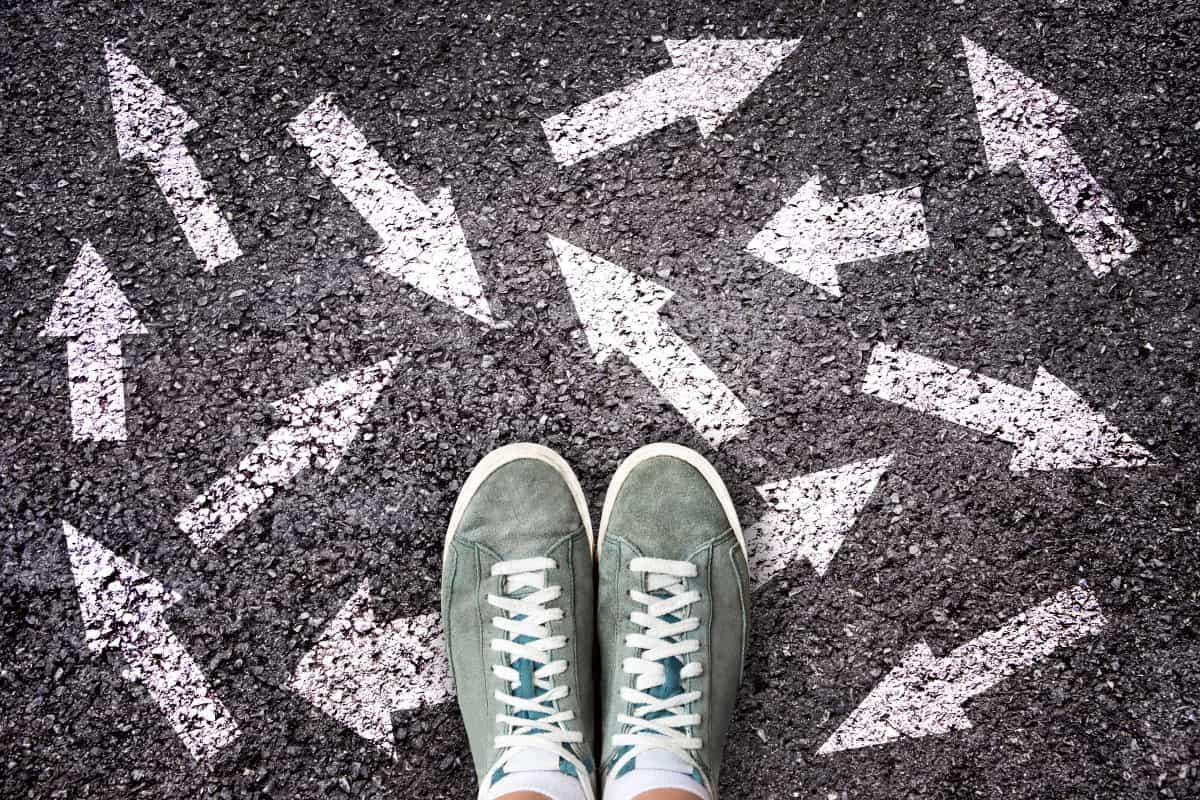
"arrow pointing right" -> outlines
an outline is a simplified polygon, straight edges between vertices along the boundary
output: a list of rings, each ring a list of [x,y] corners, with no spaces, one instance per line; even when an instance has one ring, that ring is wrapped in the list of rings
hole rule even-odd
[[[682,339],[660,319],[659,310],[673,296],[673,292],[651,281],[639,278],[615,264],[550,235],[549,240],[598,365],[618,351],[628,357],[665,398],[715,447],[748,427],[751,417],[748,409]]]
[[[897,667],[887,674],[817,752],[822,754],[888,743],[902,737],[916,738],[972,728],[963,706],[969,699],[987,691],[1017,671],[1035,664],[1057,650],[1099,632],[1106,623],[1096,596],[1082,587],[1073,587],[1020,614],[995,631],[991,631],[937,659],[923,641],[911,648]]]
[[[749,252],[781,269],[796,275],[836,297],[841,296],[837,266],[842,264],[927,248],[929,244],[919,186],[832,200],[822,200],[820,178],[817,174],[806,183],[747,245]]]
[[[1151,455],[1127,435],[1114,428],[1104,416],[1093,411],[1074,391],[1040,367],[1031,390],[1027,391],[911,352],[880,344],[873,349],[862,388],[863,392],[995,437],[1016,446],[1009,470],[1019,473],[1041,470],[1144,466]]]
[[[270,498],[278,487],[289,482],[304,469],[315,467],[331,473],[336,470],[382,390],[388,385],[396,359],[391,358],[374,365],[328,381],[274,403],[275,410],[288,419],[287,424],[273,432],[229,473],[219,479],[176,516],[175,523],[200,548],[212,547]]]
[[[366,579],[325,629],[318,644],[300,660],[287,687],[364,738],[394,756],[392,713],[449,700],[453,694],[447,661],[442,648],[442,630],[439,614],[428,614],[396,619],[382,626],[376,623]]]

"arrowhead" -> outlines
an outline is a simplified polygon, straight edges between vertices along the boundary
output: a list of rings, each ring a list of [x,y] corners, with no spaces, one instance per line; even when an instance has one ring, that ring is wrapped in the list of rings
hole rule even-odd
[[[79,595],[81,614],[90,648],[98,652],[108,647],[121,628],[160,614],[177,601],[177,597],[133,565],[63,521],[63,526],[72,573]]]
[[[183,136],[197,127],[197,123],[111,42],[106,42],[106,55],[112,107],[114,116],[119,156],[124,160],[139,156],[152,157],[169,142],[181,140]]]
[[[625,352],[629,333],[644,330],[655,323],[655,318],[664,304],[673,296],[673,292],[651,281],[637,277],[621,267],[558,238],[549,235],[548,240],[554,253],[597,363],[601,363],[615,352]]]
[[[956,696],[956,686],[938,678],[943,671],[942,660],[934,657],[927,645],[921,642],[912,647],[901,662],[883,678],[818,751],[822,756],[838,751],[885,744],[902,737],[916,738],[972,728],[971,723],[961,705],[962,700]]]
[[[1033,470],[1080,469],[1099,467],[1120,467],[1143,466],[1151,460],[1151,454],[1131,438],[1111,425],[1104,416],[1092,410],[1076,392],[1040,367],[1030,393],[1028,412],[1031,418],[1029,438],[1016,442],[1017,448],[1010,463],[1010,470],[1017,473]]]
[[[1039,150],[1048,140],[1058,136],[1060,127],[1080,114],[1077,110],[1054,93],[1027,77],[964,36],[963,41],[980,129],[991,171],[998,171],[1009,164],[1023,161]]]
[[[424,207],[422,215],[403,220],[403,224],[388,232],[378,231],[384,239],[384,250],[366,258],[369,265],[402,280],[421,291],[491,326],[496,324],[452,200],[450,189],[443,187],[433,201]]]
[[[51,337],[89,337],[97,339],[113,339],[123,335],[147,334],[147,330],[141,323],[136,312],[106,267],[103,260],[89,242],[85,242],[40,334]]]
[[[341,460],[382,391],[389,383],[397,356],[368,367],[337,377],[273,403],[273,408],[288,419],[287,429],[293,431],[293,439],[304,442],[312,454],[314,465],[331,472],[336,470]]]
[[[750,552],[750,571],[756,583],[763,583],[794,560],[800,558],[808,560],[818,574],[823,576],[841,546],[847,531],[853,526],[893,459],[890,455],[755,487],[769,509],[747,532]]]
[[[799,46],[800,40],[774,40],[770,39],[728,40],[699,38],[688,40],[667,40],[665,44],[676,68],[686,70],[689,75],[681,88],[686,94],[684,100],[695,118],[702,136],[709,137],[766,78],[779,67],[783,60]]]
[[[442,628],[436,614],[429,614],[396,620],[385,626],[377,625],[372,608],[368,581],[363,580],[354,594],[344,605],[323,632],[319,642],[299,663],[287,686],[318,708],[390,754],[394,754],[391,713],[447,700],[451,693],[446,662],[440,646]]]
[[[828,257],[829,249],[826,242],[834,210],[822,202],[820,176],[815,174],[797,191],[750,242],[746,248],[754,255],[818,287],[834,297],[841,297],[836,261]]]

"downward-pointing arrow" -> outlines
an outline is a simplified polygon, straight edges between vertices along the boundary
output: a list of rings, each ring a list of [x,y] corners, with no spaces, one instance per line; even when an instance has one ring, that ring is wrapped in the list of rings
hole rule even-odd
[[[995,631],[991,631],[937,659],[923,641],[912,647],[898,665],[884,677],[817,752],[824,754],[887,743],[902,737],[916,738],[972,728],[963,706],[969,699],[987,691],[1017,671],[1041,661],[1058,648],[1067,646],[1099,631],[1106,623],[1096,597],[1085,588],[1073,587],[1022,613]]]
[[[963,41],[976,105],[977,115],[990,169],[996,173],[1015,163],[1026,176],[1095,276],[1107,274],[1114,264],[1126,260],[1140,246],[1132,233],[1125,228],[1119,212],[1060,129],[1080,113],[1053,93],[964,37]]]
[[[819,287],[833,296],[841,296],[837,267],[842,264],[927,248],[930,244],[926,232],[920,187],[916,186],[841,199],[823,200],[819,174],[808,181],[749,243],[747,249],[756,256]]]
[[[1020,473],[1041,470],[1142,466],[1149,460],[1149,453],[1091,409],[1073,390],[1039,367],[1032,389],[1028,391],[910,352],[879,344],[873,350],[861,391],[986,434],[1017,446],[1009,470]]]
[[[453,694],[447,664],[441,644],[442,628],[437,613],[396,619],[385,625],[377,625],[372,608],[368,581],[364,580],[326,628],[316,646],[304,656],[294,671],[288,687],[330,716],[389,753],[394,754],[391,713],[449,700]]]
[[[289,482],[304,469],[315,467],[331,473],[335,471],[383,388],[388,384],[395,362],[394,358],[328,381],[274,403],[274,409],[288,420],[287,424],[273,432],[229,473],[216,481],[175,518],[177,526],[190,536],[197,547],[207,548],[219,541],[270,498],[278,487]]]
[[[625,88],[604,95],[542,122],[543,129],[555,159],[563,165],[574,164],[687,117],[695,118],[702,137],[710,136],[799,44],[799,40],[729,40],[693,39],[665,41],[674,66],[644,78]]]
[[[819,576],[824,575],[850,529],[874,492],[879,481],[893,460],[891,455],[864,461],[852,462],[843,466],[755,487],[769,509],[746,533],[749,550],[750,571],[755,583],[762,584],[797,558],[808,560]]]
[[[658,311],[674,295],[671,291],[651,281],[639,278],[618,266],[551,235],[549,240],[598,365],[617,352],[627,356],[665,398],[714,446],[734,436],[746,428],[751,418],[748,409],[679,336],[662,322]]]
[[[196,122],[112,43],[106,43],[106,57],[119,156],[124,160],[143,159],[150,170],[197,257],[204,262],[206,271],[239,257],[242,253],[227,222],[212,198],[210,186],[201,174],[185,143],[185,136],[198,127]]]
[[[124,363],[121,346],[121,336],[147,334],[136,312],[107,269],[102,259],[89,242],[85,242],[39,336],[67,338],[67,357],[73,440],[125,441],[127,437],[125,414]]]
[[[315,165],[343,194],[383,242],[382,251],[368,256],[366,263],[487,324],[496,325],[447,187],[442,189],[429,204],[423,203],[335,104],[330,95],[320,95],[288,125],[291,135],[308,150]]]
[[[64,521],[63,526],[74,579],[76,583],[88,647],[99,653],[112,648],[119,651],[129,667],[126,677],[143,685],[169,721],[173,729],[195,761],[209,760],[238,737],[239,728],[227,709],[214,694],[203,673],[165,622],[165,611],[179,599],[158,582]]]

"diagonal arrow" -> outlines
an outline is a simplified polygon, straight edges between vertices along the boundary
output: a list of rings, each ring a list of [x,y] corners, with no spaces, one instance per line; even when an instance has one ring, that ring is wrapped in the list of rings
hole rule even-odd
[[[89,649],[99,653],[116,648],[129,667],[124,676],[144,686],[191,755],[198,762],[210,760],[240,735],[239,728],[227,708],[214,694],[203,673],[165,621],[165,611],[179,599],[158,582],[64,521],[63,527]]]
[[[743,40],[693,39],[665,41],[674,66],[646,77],[624,88],[604,95],[544,121],[542,127],[555,159],[562,165],[575,164],[609,149],[626,143],[685,118],[694,118],[703,137],[709,137],[799,44],[799,40]]]
[[[336,470],[382,390],[388,385],[396,359],[392,358],[323,383],[274,403],[274,409],[289,421],[274,431],[230,472],[219,479],[176,516],[175,523],[200,548],[212,547],[269,499],[277,488],[291,481],[302,471],[311,467],[332,473]]]
[[[990,170],[996,173],[1015,163],[1026,176],[1096,278],[1108,273],[1114,264],[1128,259],[1140,244],[1125,226],[1119,212],[1062,132],[1062,127],[1080,114],[1058,96],[964,37],[963,41],[977,112],[977,116]]]
[[[442,626],[437,613],[396,619],[384,625],[377,624],[372,608],[368,580],[364,580],[323,632],[320,641],[300,660],[287,687],[354,732],[394,755],[392,713],[447,701],[454,695],[442,646]]]
[[[308,150],[313,163],[341,192],[384,243],[380,251],[367,257],[368,264],[487,324],[496,325],[447,187],[426,205],[371,145],[349,118],[336,105],[329,94],[319,96],[288,125],[289,133]]]
[[[1057,650],[1099,632],[1106,622],[1096,597],[1085,588],[1075,587],[1062,592],[1008,621],[1005,625],[953,650],[948,656],[938,659],[924,642],[917,643],[875,687],[817,752],[822,754],[888,743],[902,737],[916,738],[972,728],[963,706],[969,699],[986,692],[1016,672],[1041,661]]]
[[[72,430],[73,440],[125,441],[127,437],[125,411],[124,360],[121,347],[121,336],[147,334],[136,312],[91,244],[85,242],[39,336],[66,338]]]
[[[820,178],[817,174],[804,185],[748,244],[747,249],[756,256],[815,285],[835,297],[841,296],[837,267],[842,264],[927,248],[929,244],[919,186],[830,200],[822,199]]]
[[[196,256],[204,262],[206,272],[243,254],[229,226],[212,197],[211,187],[201,174],[186,145],[185,136],[198,127],[196,122],[110,41],[106,46],[106,57],[118,150],[121,160],[142,159],[153,175]]]
[[[757,585],[765,583],[776,573],[796,559],[806,559],[820,576],[824,575],[850,529],[875,491],[879,481],[894,457],[889,455],[869,460],[852,462],[843,466],[759,486],[755,489],[767,504],[768,510],[747,532],[751,576]]]
[[[615,352],[622,353],[637,367],[664,397],[715,447],[748,427],[751,417],[746,407],[659,316],[660,308],[674,295],[671,291],[651,281],[639,278],[619,266],[550,235],[549,240],[597,363],[601,364]]]
[[[1113,427],[1104,416],[1093,411],[1074,391],[1040,367],[1031,389],[1025,390],[910,352],[879,344],[873,350],[861,391],[887,401],[967,427],[1017,446],[1009,470],[1019,473],[1042,470],[1145,466],[1150,454],[1127,435]]]

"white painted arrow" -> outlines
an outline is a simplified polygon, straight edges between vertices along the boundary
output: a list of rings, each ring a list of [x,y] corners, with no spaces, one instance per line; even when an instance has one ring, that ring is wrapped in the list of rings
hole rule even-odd
[[[749,252],[783,270],[794,274],[836,297],[841,296],[837,267],[842,264],[927,248],[929,244],[919,186],[830,200],[822,199],[820,178],[817,174],[804,185],[747,245]]]
[[[703,137],[709,137],[799,44],[799,40],[735,40],[693,39],[665,41],[674,66],[644,78],[627,87],[604,95],[544,121],[542,126],[555,159],[561,164],[571,165],[686,118],[694,118]]]
[[[1026,176],[1096,278],[1108,273],[1114,264],[1128,259],[1139,245],[1134,235],[1128,230],[1109,196],[1092,176],[1078,153],[1072,147],[1060,128],[1080,113],[1047,89],[964,37],[963,42],[977,110],[977,116],[990,170],[998,172],[1015,163]]]
[[[388,384],[396,359],[392,358],[323,383],[274,403],[273,408],[289,422],[274,431],[229,473],[219,479],[175,517],[176,524],[200,548],[210,548],[272,497],[276,488],[289,482],[304,469],[315,467],[331,473],[336,470],[382,390]]]
[[[873,350],[861,391],[887,401],[967,427],[1017,446],[1009,470],[1020,473],[1032,470],[1078,469],[1097,467],[1128,467],[1145,465],[1151,456],[1147,451],[1108,422],[1104,416],[1092,410],[1074,391],[1040,367],[1029,391],[879,343]]]
[[[320,641],[298,664],[287,686],[319,709],[390,754],[395,754],[391,713],[448,701],[453,695],[448,666],[443,650],[441,621],[436,613],[396,619],[385,625],[377,625],[372,608],[368,580],[364,580],[323,632]]]
[[[673,292],[651,281],[637,277],[616,265],[551,235],[548,239],[553,250],[597,363],[601,364],[616,351],[624,354],[671,404],[715,447],[746,428],[752,418],[746,407],[659,316],[660,308],[673,296]]]
[[[852,462],[843,466],[755,487],[769,509],[747,532],[751,576],[755,583],[762,584],[793,561],[799,559],[806,559],[820,576],[824,575],[850,529],[874,492],[880,479],[894,458],[889,455],[869,460]]]
[[[125,409],[124,366],[121,344],[121,336],[147,334],[136,312],[109,272],[102,259],[89,242],[85,242],[39,336],[66,338],[72,433],[73,440],[125,441],[127,437]]]
[[[199,126],[195,121],[111,42],[106,44],[106,56],[118,151],[122,160],[143,159],[153,175],[196,256],[202,260],[207,271],[241,256],[242,252],[227,222],[213,199],[210,186],[201,174],[186,145],[185,136]]]
[[[134,566],[63,521],[63,525],[72,572],[77,589],[87,645],[98,654],[116,648],[129,667],[123,676],[143,685],[168,720],[172,728],[196,762],[208,761],[239,736],[240,731],[229,711],[214,694],[203,673],[165,621],[165,613],[179,598]]]
[[[366,263],[487,324],[496,325],[447,187],[426,205],[369,143],[364,135],[336,105],[330,95],[320,95],[288,125],[290,134],[307,149],[314,164],[339,190],[382,240],[382,250],[367,257]]]
[[[1026,611],[999,628],[953,650],[947,657],[937,658],[923,641],[912,647],[897,666],[882,679],[817,752],[822,754],[888,743],[902,737],[916,738],[972,728],[963,705],[971,698],[986,692],[1019,670],[1035,664],[1057,650],[1099,632],[1107,622],[1093,593],[1081,587],[1073,587]]]

